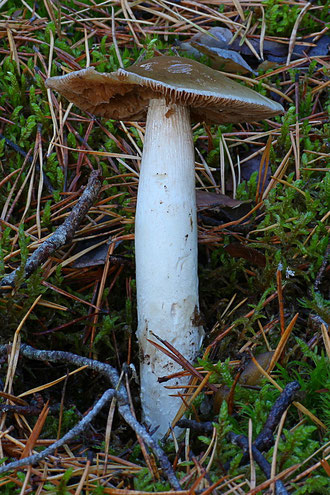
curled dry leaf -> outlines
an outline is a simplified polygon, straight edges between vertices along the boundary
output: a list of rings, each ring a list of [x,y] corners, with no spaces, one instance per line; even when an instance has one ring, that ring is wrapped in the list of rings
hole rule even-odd
[[[204,53],[206,55],[211,59],[212,67],[234,73],[245,73],[250,72],[254,73],[253,70],[240,54],[238,49],[229,44],[232,38],[232,34],[229,29],[220,27],[210,28],[209,34],[200,33],[196,35],[188,42],[180,43],[180,48],[197,57]]]
[[[223,48],[213,47],[215,46],[209,47],[197,42],[192,42],[192,46],[197,49],[202,53],[206,55],[211,59],[212,63],[212,67],[216,69],[220,69],[232,73],[242,73],[242,74],[250,72],[256,74],[256,72],[248,65],[240,54],[232,50]]]
[[[212,213],[212,217],[219,216],[226,221],[230,221],[237,220],[245,215],[251,208],[251,201],[240,201],[232,198],[228,196],[222,194],[218,194],[206,191],[197,191],[196,196],[198,213],[206,210]]]
[[[245,201],[241,201],[222,194],[218,194],[206,191],[199,190],[196,192],[197,206],[199,210],[212,208],[217,207],[224,208],[222,207],[236,208],[242,205],[248,203]]]
[[[180,48],[190,54],[197,58],[203,54],[208,56],[211,61],[212,67],[234,73],[245,73],[249,72],[254,73],[256,69],[261,69],[266,70],[286,61],[288,50],[288,44],[270,39],[264,39],[263,44],[263,61],[256,59],[255,53],[260,54],[260,41],[259,37],[253,38],[249,36],[249,44],[243,43],[240,37],[233,38],[234,34],[228,28],[218,27],[213,27],[206,33],[199,33],[192,37],[189,42],[179,42]],[[315,36],[311,36],[301,39],[295,44],[292,56],[293,60],[300,58],[305,53],[311,56],[325,56],[329,51],[330,36],[324,35],[315,40]],[[250,46],[255,52],[254,54]]]

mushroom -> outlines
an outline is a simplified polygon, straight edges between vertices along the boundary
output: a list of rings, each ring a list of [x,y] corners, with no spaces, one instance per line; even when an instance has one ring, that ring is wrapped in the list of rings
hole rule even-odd
[[[249,122],[274,116],[284,111],[281,105],[227,78],[216,71],[193,60],[168,55],[149,59],[113,73],[98,73],[91,67],[62,76],[46,79],[46,86],[59,92],[80,108],[95,115],[111,119],[142,121],[146,119],[146,128],[138,191],[135,226],[136,275],[138,322],[137,336],[140,348],[140,372],[142,408],[145,421],[153,426],[159,425],[156,436],[161,437],[167,430],[182,400],[168,396],[171,392],[158,382],[158,377],[179,372],[182,368],[150,342],[155,335],[170,342],[188,361],[194,361],[202,343],[204,330],[200,324],[199,311],[197,264],[197,224],[196,215],[194,149],[191,122],[228,123]],[[166,384],[183,386],[187,384],[187,379],[174,378]]]

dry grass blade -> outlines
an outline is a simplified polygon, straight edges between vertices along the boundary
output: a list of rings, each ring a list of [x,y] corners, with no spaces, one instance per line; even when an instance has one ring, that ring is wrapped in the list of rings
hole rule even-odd
[[[28,403],[20,398],[19,398],[12,394],[10,394],[0,391],[0,397],[5,398],[3,399],[9,400],[15,404],[23,405],[24,406],[28,405]]]
[[[39,306],[43,306],[48,308],[57,310],[62,311],[68,311],[68,307],[49,301],[42,299],[40,299],[38,303]]]
[[[282,416],[279,425],[276,439],[275,441],[273,455],[271,467],[271,478],[275,478],[276,472],[276,462],[279,444],[279,443],[284,425],[286,419],[287,413],[287,411],[285,411]],[[274,482],[271,486],[271,490],[273,494],[274,495],[276,494],[276,489],[275,484]]]
[[[284,306],[282,282],[282,273],[281,269],[278,269],[276,274],[277,282],[278,301],[279,303],[280,322],[281,328],[281,333],[282,337],[285,332],[285,323],[284,310]]]
[[[300,403],[296,401],[292,402],[300,411],[306,415],[314,422],[319,426],[320,426],[326,430],[327,428],[325,424],[321,421],[312,413],[305,407]],[[264,370],[253,356],[251,356],[253,361],[253,362],[263,376],[267,378],[267,380],[271,383],[281,392],[283,390],[269,374]]]
[[[114,248],[114,243],[111,243],[108,248],[106,259],[103,270],[96,302],[96,306],[100,309],[102,301],[106,281],[110,265],[110,257],[113,252]],[[90,348],[92,349],[93,344],[95,336],[96,328],[97,323],[99,318],[99,313],[96,313],[93,318],[91,331],[90,344]]]
[[[325,324],[322,323],[321,327],[323,340],[324,340],[324,343],[328,358],[330,359],[330,339],[328,331],[325,325]]]
[[[306,193],[297,187],[285,180],[274,177],[276,176],[271,176],[271,179],[275,181],[276,182],[280,182],[282,184],[286,185],[286,186],[291,188],[294,189],[301,194],[306,197]]]
[[[41,298],[40,294],[35,300],[23,318],[16,330],[14,336],[9,361],[8,367],[4,389],[7,393],[11,393],[13,386],[14,375],[15,375],[18,359],[20,348],[20,333],[24,324]]]
[[[260,201],[262,201],[263,193],[265,186],[266,180],[269,164],[270,155],[270,151],[272,144],[272,137],[271,134],[268,138],[267,143],[265,147],[261,158],[258,176],[257,189],[255,200],[257,204]]]
[[[252,447],[253,439],[252,441],[253,426],[251,418],[249,420],[249,429],[248,433],[249,447],[250,468],[251,473],[250,480],[250,486],[252,489],[256,487],[256,470],[252,452]]]
[[[87,460],[85,469],[82,475],[78,486],[75,492],[75,495],[80,495],[84,487],[85,482],[88,477],[89,470],[91,465],[91,461],[89,460]]]
[[[296,469],[296,466],[293,466],[286,469],[277,475],[270,479],[260,484],[253,489],[248,491],[246,495],[255,495],[261,491],[266,489],[277,480],[285,479],[287,477]]]
[[[39,437],[49,412],[49,405],[48,407],[49,402],[47,402],[44,406],[42,410],[28,439],[25,446],[20,458],[22,459],[30,455]]]
[[[208,356],[214,346],[219,342],[229,333],[230,333],[235,326],[235,324],[231,325],[213,340],[213,341],[206,349],[204,353],[204,358]],[[276,292],[267,298],[263,304],[263,307],[267,306],[271,301],[277,297],[277,292]],[[254,314],[255,310],[251,310],[246,315],[245,313],[244,318],[249,318]]]
[[[295,45],[295,42],[299,25],[303,17],[308,10],[311,6],[311,2],[307,2],[302,9],[299,14],[297,18],[293,27],[292,32],[290,37],[288,54],[286,64],[289,65],[291,60],[292,53]]]
[[[233,0],[233,2],[243,22],[245,21],[245,17],[243,9],[239,0]]]
[[[65,148],[66,150],[75,151],[79,153],[88,154],[104,157],[108,157],[119,158],[123,159],[136,160],[140,159],[140,156],[135,156],[130,154],[124,155],[126,154],[118,153],[104,152],[91,150],[81,149],[72,148],[64,145],[59,144],[61,143],[56,143],[56,147],[57,146],[61,148]]]
[[[160,338],[155,335],[155,339],[156,338],[166,347],[163,347],[156,342],[148,339],[150,343],[156,347],[162,352],[168,356],[179,364],[202,382],[203,382],[204,378],[185,358],[182,354],[181,354],[168,342]],[[214,385],[208,384],[211,390],[215,391],[218,389]],[[164,381],[164,377],[160,377],[159,380]]]
[[[75,370],[71,372],[70,372],[63,376],[46,384],[36,387],[25,392],[24,392],[17,397],[19,398],[26,397],[26,396],[40,392],[60,383],[68,378],[68,377],[80,372],[85,369],[86,369],[86,366],[82,366]]]
[[[139,490],[138,491],[134,490],[117,488],[112,488],[104,487],[104,493],[111,495],[150,495],[150,492]],[[171,491],[154,491],[153,494],[156,495],[172,495],[177,492]],[[185,495],[191,495],[191,491],[189,490],[182,490],[181,489],[180,494]]]
[[[193,393],[186,401],[182,403],[178,412],[172,422],[172,428],[174,428],[176,424],[183,416],[189,407],[193,402],[198,395],[203,391],[205,386],[208,382],[211,375],[211,371],[205,375],[205,376],[201,382],[197,387]],[[196,381],[197,383],[197,378],[194,377],[191,382],[191,385],[195,385]],[[170,429],[167,433],[168,436],[170,432]]]
[[[293,147],[291,146],[281,163],[278,167],[264,193],[263,194],[262,199],[268,198],[267,197],[271,189],[275,186],[276,182],[277,181],[281,180],[285,173],[289,164],[289,159],[292,153]]]
[[[207,488],[202,492],[202,495],[211,495],[209,494],[213,492],[214,488],[215,490],[226,478],[226,476],[222,476],[224,477],[221,477],[215,482]],[[235,481],[240,478],[238,477],[236,477],[236,480],[231,480],[234,481]]]
[[[19,75],[20,74],[21,74],[20,60],[19,59],[16,46],[12,33],[11,29],[8,26],[7,29],[7,33],[10,49],[12,58],[16,63],[16,67]]]

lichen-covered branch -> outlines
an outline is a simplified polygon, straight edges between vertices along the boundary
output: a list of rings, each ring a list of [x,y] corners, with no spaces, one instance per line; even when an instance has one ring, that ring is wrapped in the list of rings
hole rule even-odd
[[[115,390],[111,389],[105,392],[102,397],[88,414],[94,412],[88,421],[83,423],[83,429],[104,405],[111,398],[115,395],[117,399],[119,412],[125,421],[146,444],[153,450],[159,461],[164,474],[167,478],[174,490],[181,491],[181,487],[177,479],[172,466],[162,449],[147,431],[145,427],[139,423],[133,415],[130,409],[128,397],[126,389],[122,383],[118,387],[119,379],[119,375],[116,369],[109,365],[104,363],[71,353],[63,351],[54,351],[38,350],[26,344],[22,344],[20,348],[20,352],[24,357],[41,361],[57,362],[79,366],[77,367],[85,366],[107,377]],[[25,465],[36,462],[41,459],[33,459],[30,463],[29,458],[25,458],[23,464],[10,463],[0,468],[0,473]],[[79,422],[73,435],[69,436],[61,445],[79,433],[81,422]],[[0,346],[0,355],[8,351],[8,346]],[[70,435],[69,431],[66,435]],[[52,452],[49,451],[46,455]]]
[[[59,226],[53,234],[38,247],[28,259],[24,268],[24,278],[28,277],[41,265],[57,250],[72,240],[77,229],[96,199],[101,188],[100,171],[93,171],[90,176],[87,184],[82,194],[77,203],[61,226]],[[2,279],[0,286],[13,286],[19,269],[18,268]]]
[[[73,428],[57,441],[42,451],[38,453],[16,461],[14,461],[0,467],[0,474],[4,473],[10,470],[16,469],[27,465],[31,465],[39,462],[55,452],[55,450],[62,446],[70,440],[81,434],[105,405],[116,393],[114,389],[110,389],[105,391],[102,396],[84,418]]]

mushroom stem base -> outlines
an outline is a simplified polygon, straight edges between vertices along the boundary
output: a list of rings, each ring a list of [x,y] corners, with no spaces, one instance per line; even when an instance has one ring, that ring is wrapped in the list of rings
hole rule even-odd
[[[155,341],[154,334],[168,341],[190,362],[194,360],[202,342],[203,330],[198,323],[197,230],[195,184],[194,149],[188,107],[172,104],[168,105],[164,99],[151,100],[148,113],[138,195],[135,228],[137,301],[138,311],[138,326],[137,335],[140,347],[141,371],[141,397],[144,420],[154,427],[160,425],[155,436],[160,437],[166,433],[182,402],[177,398],[170,397],[177,390],[169,390],[164,386],[177,385],[184,387],[187,383],[187,379],[175,378],[161,385],[157,378],[181,371],[181,367],[149,342],[148,339]]]

